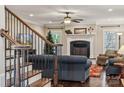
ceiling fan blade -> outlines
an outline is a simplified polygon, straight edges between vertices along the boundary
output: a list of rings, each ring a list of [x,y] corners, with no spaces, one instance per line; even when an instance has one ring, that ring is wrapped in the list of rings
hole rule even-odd
[[[61,11],[58,13],[67,14],[67,13],[70,14],[74,14],[74,12],[68,11]]]
[[[62,24],[64,24],[64,22],[59,23]]]
[[[82,19],[74,19],[72,20],[83,21],[83,19]]]
[[[80,23],[80,21],[75,20],[71,20],[71,21],[76,23]]]

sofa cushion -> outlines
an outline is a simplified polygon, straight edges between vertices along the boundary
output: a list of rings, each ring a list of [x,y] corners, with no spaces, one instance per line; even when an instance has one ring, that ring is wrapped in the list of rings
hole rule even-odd
[[[69,63],[67,64],[72,63],[70,64],[74,63],[79,64],[77,63],[81,64],[79,63],[86,64],[88,59],[86,56],[72,56],[74,55],[68,56],[64,55],[59,57],[59,61],[62,61],[64,63]]]

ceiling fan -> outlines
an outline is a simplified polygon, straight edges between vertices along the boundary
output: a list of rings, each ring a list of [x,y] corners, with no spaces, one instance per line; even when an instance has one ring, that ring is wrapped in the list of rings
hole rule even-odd
[[[61,23],[61,24],[65,23],[66,24],[70,24],[71,22],[80,23],[80,21],[83,21],[83,19],[73,19],[68,15],[73,13],[71,12],[63,12],[67,15],[64,17],[64,21],[62,22]]]

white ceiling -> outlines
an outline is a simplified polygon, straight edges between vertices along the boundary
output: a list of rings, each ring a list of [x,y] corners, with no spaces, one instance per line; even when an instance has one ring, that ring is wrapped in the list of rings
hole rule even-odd
[[[49,20],[50,21],[54,22],[51,24],[55,23],[59,23],[64,19],[62,18],[66,15],[60,12],[64,12],[67,11],[74,12],[74,14],[70,14],[70,16],[73,18],[82,18],[85,20],[81,23],[100,23],[98,22],[102,21],[106,23],[114,21],[115,22],[120,22],[124,23],[124,5],[108,5],[110,6],[106,5],[7,5],[7,7],[19,16],[27,20],[30,20],[30,22],[35,23],[40,25],[45,24],[49,24]],[[110,8],[114,10],[112,12],[108,12],[109,7]],[[29,14],[34,14],[34,16],[32,17],[29,16]]]

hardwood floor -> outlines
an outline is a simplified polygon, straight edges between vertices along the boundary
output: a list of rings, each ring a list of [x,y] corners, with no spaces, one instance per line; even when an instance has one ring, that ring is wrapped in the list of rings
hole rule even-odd
[[[103,71],[100,77],[91,77],[83,84],[79,82],[69,81],[59,81],[60,88],[61,87],[122,87],[121,81],[119,80],[115,80],[117,79],[109,80],[107,83],[106,78],[105,71]]]
[[[102,72],[100,77],[90,77],[86,82],[82,84],[81,82],[67,81],[59,81],[59,87],[123,87],[121,83],[121,80],[114,79],[107,81],[106,78],[105,68]],[[96,64],[96,59],[90,59],[92,60],[92,64]]]

